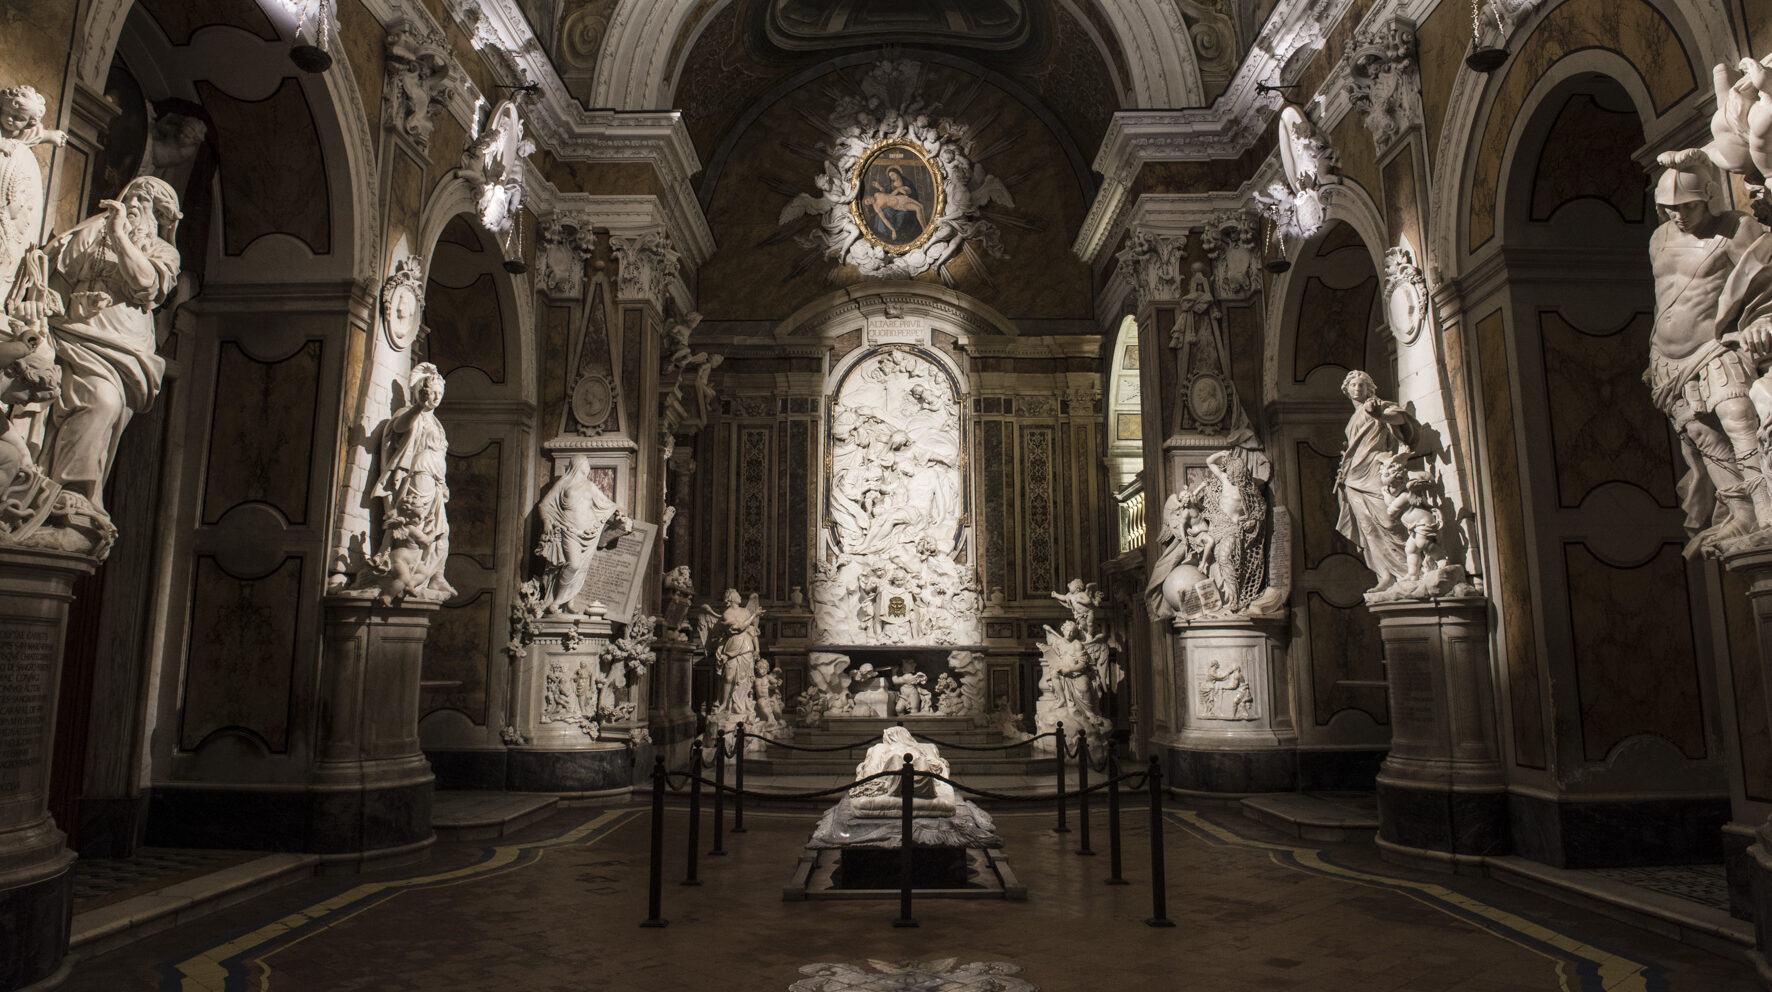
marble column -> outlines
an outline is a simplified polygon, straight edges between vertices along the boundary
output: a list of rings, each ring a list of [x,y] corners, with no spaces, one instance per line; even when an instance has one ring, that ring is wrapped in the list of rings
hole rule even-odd
[[[612,640],[613,626],[606,618],[549,616],[535,620],[525,638],[525,653],[518,659],[512,695],[512,724],[507,730],[506,789],[591,797],[626,792],[632,784],[628,738],[605,739],[596,723],[595,704],[601,657]],[[591,680],[588,714],[579,698],[586,677]]]
[[[72,911],[72,867],[75,857],[47,809],[55,721],[69,606],[75,581],[93,571],[97,562],[85,556],[51,551],[13,548],[0,550],[0,991],[23,988],[56,973],[68,950]]]
[[[1743,856],[1732,856],[1730,865],[1731,883],[1734,887],[1737,864],[1745,869],[1755,936],[1754,963],[1763,982],[1772,985],[1772,817],[1758,826]],[[1725,566],[1740,573],[1746,581],[1759,655],[1758,678],[1762,685],[1772,685],[1772,546],[1737,551],[1722,558]],[[1772,701],[1764,718],[1772,721]]]
[[[1175,668],[1172,679],[1159,680],[1155,691],[1175,693],[1172,703],[1178,726],[1177,732],[1154,739],[1166,751],[1169,786],[1179,791],[1243,794],[1294,790],[1297,784],[1296,732],[1292,720],[1284,660],[1289,621],[1283,617],[1231,616],[1175,622],[1169,645]]]
[[[325,600],[325,641],[321,680],[321,707],[316,761],[308,782],[311,800],[309,848],[338,863],[386,862],[419,857],[434,840],[431,820],[434,775],[421,749],[417,727],[421,660],[430,621],[441,604],[408,599],[396,606],[383,606],[362,598],[330,597]]]
[[[1483,856],[1503,854],[1508,850],[1508,801],[1496,727],[1487,637],[1487,601],[1481,598],[1400,601],[1368,605],[1380,624],[1387,668],[1392,731],[1391,749],[1377,776],[1380,851],[1388,859],[1444,868],[1479,864]]]

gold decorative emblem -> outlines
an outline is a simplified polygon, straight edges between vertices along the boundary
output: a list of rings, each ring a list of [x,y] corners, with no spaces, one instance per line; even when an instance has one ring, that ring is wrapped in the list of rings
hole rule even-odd
[[[928,241],[944,208],[945,192],[940,171],[918,143],[901,138],[879,142],[858,159],[851,182],[856,194],[849,207],[863,236],[872,244],[892,254],[902,254],[920,247]]]

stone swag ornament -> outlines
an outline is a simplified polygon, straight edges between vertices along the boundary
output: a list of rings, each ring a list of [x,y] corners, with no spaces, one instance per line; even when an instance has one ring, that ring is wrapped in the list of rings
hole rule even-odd
[[[141,175],[127,184],[115,200],[102,201],[103,212],[83,221],[39,249],[24,250],[5,303],[6,321],[0,344],[0,545],[35,547],[106,557],[117,534],[101,500],[123,433],[134,413],[149,410],[160,390],[166,363],[158,356],[154,309],[167,301],[177,284],[181,261],[173,243],[181,214],[176,192],[162,179]],[[15,100],[6,106],[0,150],[11,160],[34,140],[48,140]],[[18,94],[17,88],[0,95],[0,102]]]

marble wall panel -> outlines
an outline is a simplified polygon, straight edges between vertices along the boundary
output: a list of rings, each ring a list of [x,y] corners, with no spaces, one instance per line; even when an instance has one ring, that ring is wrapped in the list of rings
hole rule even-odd
[[[197,30],[214,25],[223,25],[239,28],[268,41],[278,40],[278,33],[258,5],[238,3],[234,0],[137,0],[137,6],[148,13],[174,46],[187,46]]]
[[[1560,507],[1577,507],[1594,488],[1609,482],[1623,482],[1642,488],[1664,507],[1677,507],[1676,477],[1685,470],[1670,441],[1665,417],[1654,408],[1640,375],[1648,354],[1653,314],[1641,313],[1624,326],[1598,333],[1574,326],[1556,311],[1540,311],[1539,318]]]
[[[502,517],[499,502],[502,442],[494,441],[476,451],[462,455],[452,451],[447,456],[447,480],[449,489],[450,553],[470,556],[484,568],[495,568]],[[439,416],[448,432],[458,429],[452,422],[458,418],[473,419],[472,413],[450,415],[446,405],[439,408]]]
[[[808,537],[817,522],[812,518],[813,505],[811,497],[813,489],[813,439],[816,435],[816,421],[796,419],[788,425],[787,454],[787,489],[785,494],[786,566],[786,580],[789,590],[795,587],[805,590],[808,585],[807,565],[810,553]]]
[[[224,249],[228,255],[241,255],[254,240],[266,234],[283,233],[301,240],[318,256],[331,253],[331,203],[322,151],[313,115],[298,80],[286,77],[274,94],[260,101],[240,101],[203,80],[195,84],[201,101],[217,127],[213,136],[218,150]]]
[[[428,330],[423,346],[427,357],[446,377],[461,367],[479,368],[494,383],[505,383],[505,325],[494,274],[486,271],[466,287],[451,287],[432,279],[427,281],[424,320]]]
[[[310,470],[318,413],[322,342],[312,339],[287,358],[272,362],[258,362],[233,341],[219,345],[203,506],[203,524],[215,524],[231,507],[256,500],[273,506],[293,525],[307,522]]]
[[[1013,543],[1010,533],[1011,480],[1005,458],[1004,434],[1006,426],[1002,420],[979,421],[975,426],[980,442],[980,457],[978,464],[984,508],[983,523],[986,592],[1002,588],[1007,596],[1011,593],[1010,576],[1013,571],[1012,551]]]
[[[1754,621],[1745,581],[1739,573],[1724,569],[1721,574],[1721,598],[1725,615],[1730,680],[1733,686],[1735,724],[1740,758],[1741,787],[1748,798],[1760,802],[1772,802],[1772,725]]]
[[[1611,49],[1640,70],[1657,114],[1664,113],[1677,101],[1699,87],[1700,76],[1679,35],[1661,12],[1644,0],[1567,0],[1550,10],[1536,29],[1518,44],[1516,56],[1507,69],[1482,128],[1480,143],[1473,171],[1467,226],[1469,250],[1474,251],[1494,237],[1498,221],[1496,205],[1506,141],[1531,89],[1562,57],[1589,48]]]
[[[337,13],[340,29],[337,43],[341,45],[347,57],[360,94],[364,95],[364,107],[370,132],[379,147],[381,102],[379,98],[383,85],[385,31],[360,0],[340,0],[333,8]]]
[[[1361,368],[1365,363],[1368,332],[1372,324],[1372,309],[1378,295],[1379,285],[1377,277],[1373,275],[1347,290],[1334,289],[1315,276],[1308,278],[1301,300],[1299,323],[1295,340],[1293,377],[1295,382],[1304,383],[1312,370],[1327,364],[1347,369]],[[1364,246],[1342,250],[1365,252]]]
[[[1476,333],[1488,475],[1488,501],[1494,516],[1495,567],[1492,571],[1492,590],[1506,630],[1502,645],[1505,654],[1515,762],[1526,767],[1546,767],[1545,729],[1541,707],[1539,674],[1520,475],[1504,318],[1499,310],[1477,321]]]
[[[770,467],[772,429],[766,426],[745,426],[738,430],[736,468],[737,483],[734,509],[735,584],[746,596],[751,592],[767,592],[769,550],[767,533],[770,496],[775,487]]]
[[[1335,715],[1345,710],[1362,710],[1380,725],[1388,723],[1388,703],[1382,641],[1376,617],[1361,604],[1346,606],[1336,605],[1314,591],[1306,594],[1306,610],[1309,621],[1314,723],[1326,727]],[[1379,683],[1358,686],[1349,682]]]
[[[1468,4],[1452,4],[1440,3],[1417,28],[1417,56],[1428,149],[1438,149],[1453,86],[1466,69],[1462,61],[1470,46],[1471,23]]]
[[[266,575],[238,576],[222,568],[214,556],[199,554],[193,576],[191,637],[183,686],[179,737],[181,750],[194,750],[211,734],[225,728],[238,728],[262,743],[273,754],[287,749],[290,727],[290,700],[296,659],[298,630],[315,619],[303,616],[299,605],[304,560],[290,557]]]
[[[1054,431],[1049,427],[1031,427],[1023,425],[1019,431],[1021,446],[1021,473],[1018,490],[1022,495],[1022,527],[1025,569],[1023,588],[1031,594],[1035,591],[1059,588],[1060,584],[1055,568],[1058,535],[1056,531],[1054,505],[1056,476],[1055,472]]]
[[[1651,734],[1673,743],[1689,759],[1703,759],[1707,753],[1699,674],[1684,560],[1679,543],[1666,543],[1650,561],[1634,567],[1616,567],[1596,557],[1583,545],[1568,542],[1563,549],[1574,647],[1583,752],[1588,761],[1602,761],[1618,743],[1637,734]]]
[[[424,682],[452,683],[423,688],[420,701],[420,721],[436,710],[451,709],[464,713],[476,725],[488,725],[488,684],[494,645],[502,636],[495,623],[493,590],[484,590],[464,602],[447,604],[432,617],[423,650],[421,677]]]
[[[1575,198],[1595,198],[1612,206],[1626,223],[1638,224],[1648,219],[1649,190],[1633,154],[1643,143],[1643,131],[1634,107],[1610,108],[1598,104],[1591,93],[1575,93],[1559,109],[1541,152],[1534,176],[1529,217],[1534,222],[1548,221],[1558,208]]]

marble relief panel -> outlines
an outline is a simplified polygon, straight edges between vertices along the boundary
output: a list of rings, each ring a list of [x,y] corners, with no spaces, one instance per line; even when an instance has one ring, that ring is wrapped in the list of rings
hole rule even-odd
[[[297,79],[287,77],[270,97],[257,101],[237,100],[205,81],[196,84],[200,100],[216,125],[214,136],[220,161],[227,165],[218,172],[221,190],[224,251],[230,255],[241,255],[254,240],[266,234],[283,233],[303,241],[317,256],[331,253],[331,203],[320,142],[311,109]]]
[[[283,753],[288,747],[290,702],[299,631],[304,620],[300,606],[303,559],[289,557],[266,575],[237,576],[222,567],[214,556],[198,554],[193,578],[191,636],[182,693],[183,705],[179,732],[181,749],[193,750],[217,730],[238,728],[262,743],[270,753]]]
[[[1608,482],[1624,482],[1646,490],[1660,505],[1671,508],[1679,505],[1674,484],[1678,471],[1664,416],[1654,407],[1641,378],[1654,316],[1643,312],[1622,327],[1597,333],[1572,325],[1557,311],[1540,311],[1539,318],[1559,502],[1562,507],[1577,507],[1593,489]]]
[[[1538,769],[1546,766],[1545,728],[1540,707],[1540,678],[1537,657],[1516,435],[1503,314],[1498,310],[1477,322],[1476,329],[1489,484],[1488,491],[1492,495],[1497,561],[1491,571],[1494,591],[1505,626],[1505,647],[1516,763]]]
[[[307,521],[310,464],[318,412],[322,342],[308,341],[292,355],[276,362],[262,362],[251,357],[235,342],[222,342],[218,354],[211,434],[203,501],[203,523],[212,525],[237,504],[255,501],[272,505],[293,525]]]
[[[1582,544],[1566,543],[1563,550],[1573,636],[1584,756],[1590,761],[1602,761],[1615,746],[1633,735],[1650,734],[1674,744],[1688,759],[1703,759],[1707,754],[1700,686],[1684,560],[1680,544],[1669,542],[1645,564],[1621,568],[1598,559]]]

